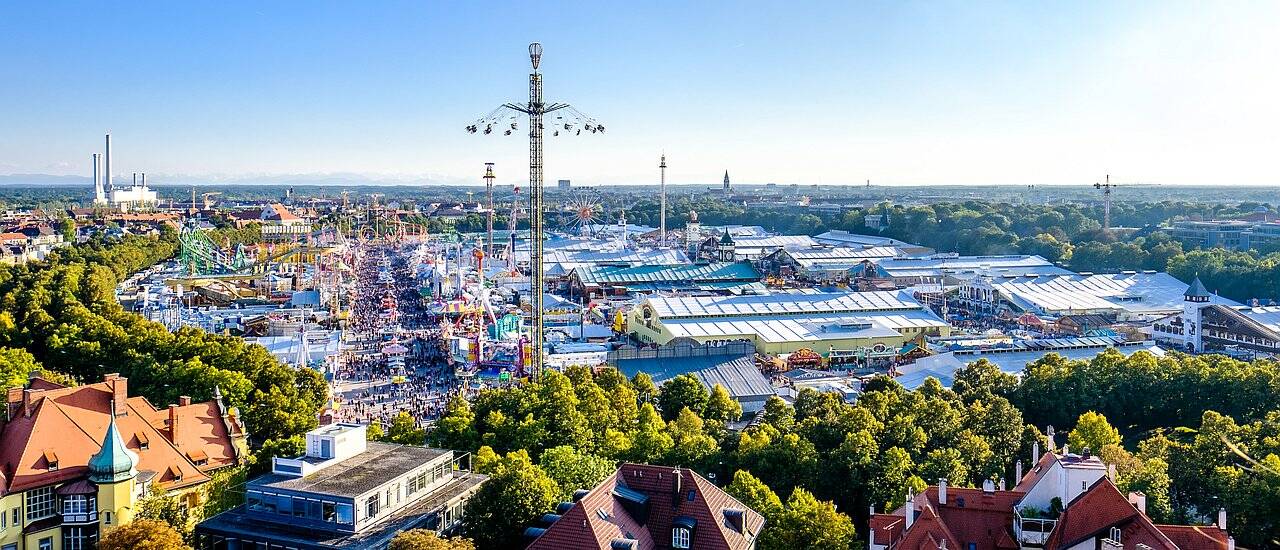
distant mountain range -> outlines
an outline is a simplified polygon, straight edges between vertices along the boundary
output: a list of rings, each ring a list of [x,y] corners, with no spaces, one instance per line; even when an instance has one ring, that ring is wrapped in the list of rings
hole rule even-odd
[[[479,184],[471,181],[461,182],[435,176],[385,176],[351,173],[322,174],[231,175],[217,175],[207,176],[154,174],[149,176],[149,182],[158,187],[177,185],[296,185],[321,186],[414,185],[444,185]],[[69,175],[33,174],[9,174],[0,176],[0,185],[29,185],[50,186],[59,185],[92,186],[92,177]],[[114,177],[115,185],[126,184],[131,180],[128,175]]]

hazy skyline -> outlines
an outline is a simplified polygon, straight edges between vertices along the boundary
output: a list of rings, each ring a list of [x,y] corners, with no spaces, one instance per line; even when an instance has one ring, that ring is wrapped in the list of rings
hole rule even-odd
[[[543,42],[546,99],[567,101],[604,123],[607,134],[548,140],[546,177],[584,184],[655,183],[659,153],[667,154],[669,183],[717,185],[726,168],[739,183],[904,184],[1085,184],[1108,172],[1118,181],[1169,184],[1279,184],[1280,67],[1280,3],[819,3],[493,4],[226,2],[214,4],[51,2],[0,5],[0,63],[8,77],[0,92],[0,172],[89,176],[91,153],[101,152],[103,132],[113,133],[113,171],[212,179],[278,175],[352,173],[384,179],[477,184],[485,162],[496,162],[500,184],[527,178],[525,136],[469,135],[462,128],[503,102],[527,98],[528,42]]]

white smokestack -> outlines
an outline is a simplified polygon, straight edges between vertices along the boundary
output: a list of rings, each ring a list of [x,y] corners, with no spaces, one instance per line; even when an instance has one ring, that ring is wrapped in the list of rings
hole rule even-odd
[[[100,160],[100,154],[94,153],[92,156],[94,184],[94,203],[102,202],[104,198]]]
[[[938,491],[938,500],[940,505],[947,505],[947,478],[939,478],[937,483]]]
[[[109,132],[105,137],[104,183],[104,189],[109,190],[113,188],[112,183],[111,152],[111,138]]]
[[[1227,512],[1224,508],[1220,508],[1218,512],[1218,527],[1223,530],[1226,530],[1227,526]]]

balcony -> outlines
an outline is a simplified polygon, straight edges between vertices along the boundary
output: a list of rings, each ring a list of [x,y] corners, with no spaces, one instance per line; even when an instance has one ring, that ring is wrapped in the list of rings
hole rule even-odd
[[[1020,544],[1024,547],[1043,547],[1057,523],[1056,519],[1036,518],[1023,518],[1020,510],[1015,509],[1015,530]]]
[[[64,524],[84,524],[97,523],[98,519],[98,511],[94,510],[94,511],[70,513],[65,512],[61,515],[63,525]]]

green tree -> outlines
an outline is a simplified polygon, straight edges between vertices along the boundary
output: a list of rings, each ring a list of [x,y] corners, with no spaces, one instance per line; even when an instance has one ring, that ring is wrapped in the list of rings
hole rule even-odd
[[[664,419],[668,421],[674,420],[680,415],[682,410],[686,408],[697,414],[701,414],[709,398],[708,392],[697,378],[689,374],[681,374],[663,383],[658,398],[658,404]]]
[[[569,500],[577,489],[591,489],[605,479],[615,471],[616,465],[612,460],[581,452],[569,446],[560,446],[548,449],[541,454],[538,464],[560,487],[559,495],[562,500]]]
[[[804,548],[843,549],[852,548],[856,538],[856,532],[851,518],[838,512],[832,503],[818,501],[810,492],[797,488],[788,500],[784,509],[773,518],[761,534],[761,548],[766,550]]]
[[[525,528],[544,513],[553,509],[560,492],[556,482],[530,460],[528,453],[522,450],[510,453],[495,463],[489,473],[490,477],[466,504],[463,522],[466,533],[472,537],[480,549],[496,549],[516,547]]]
[[[727,493],[737,499],[743,504],[763,515],[770,522],[783,508],[780,498],[762,481],[744,470],[738,470],[734,473],[732,481],[725,489]]]
[[[740,404],[731,398],[727,390],[721,384],[715,384],[710,393],[702,415],[705,420],[713,420],[722,423],[738,420],[742,415],[742,408]]]
[[[1096,452],[1109,445],[1120,445],[1121,437],[1118,431],[1109,424],[1105,416],[1093,411],[1088,411],[1080,416],[1074,429],[1069,433],[1068,442],[1071,448],[1079,452],[1087,448]]]
[[[425,441],[425,430],[417,427],[415,418],[405,411],[400,411],[393,420],[382,441],[406,445],[423,445]]]
[[[43,370],[32,354],[26,350],[6,347],[0,347],[0,384],[5,388],[24,386],[28,381],[29,374],[33,372]]]
[[[166,522],[147,519],[140,519],[114,528],[104,534],[98,541],[98,550],[190,550],[190,546],[185,543],[181,535]]]
[[[457,537],[442,538],[433,531],[425,529],[413,529],[397,533],[388,546],[388,550],[475,550],[475,544],[469,539]]]

